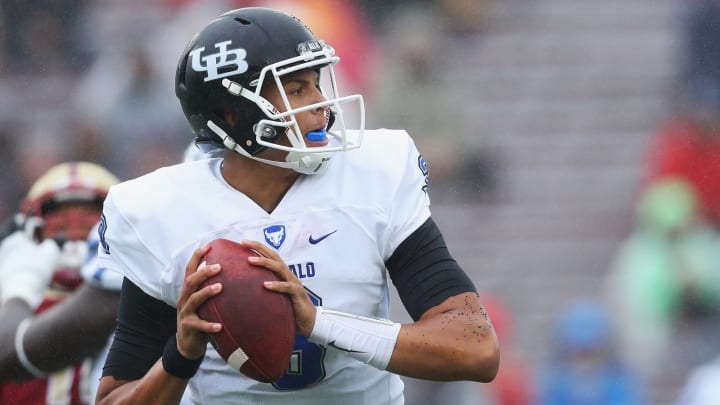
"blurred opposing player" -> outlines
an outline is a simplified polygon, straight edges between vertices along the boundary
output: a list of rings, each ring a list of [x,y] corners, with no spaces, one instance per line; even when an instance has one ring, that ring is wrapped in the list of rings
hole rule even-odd
[[[440,231],[430,215],[427,165],[405,130],[365,131],[362,96],[340,96],[332,66],[340,60],[329,45],[317,39],[301,21],[287,14],[266,8],[243,8],[221,15],[194,36],[183,52],[177,69],[176,92],[199,145],[223,149],[223,156],[164,168],[113,187],[104,204],[98,260],[101,266],[124,274],[117,326],[98,390],[98,404],[125,403],[177,404],[189,382],[195,404],[403,404],[402,375],[439,381],[458,380],[491,381],[498,371],[499,351],[496,336],[471,280],[451,256]],[[208,343],[208,335],[223,326],[198,318],[197,307],[223,289],[216,283],[200,289],[202,282],[223,269],[200,263],[209,241],[222,237],[238,241],[260,253],[248,260],[278,274],[282,281],[265,284],[265,288],[290,296],[296,317],[296,348],[285,376],[269,385],[249,379],[227,364]],[[414,322],[402,325],[389,320],[389,276]],[[347,129],[345,109],[354,111],[359,119],[358,130]]]
[[[112,294],[96,289],[88,290],[83,284],[82,267],[88,258],[88,235],[99,220],[104,199],[110,187],[118,182],[117,178],[99,165],[88,162],[67,162],[51,168],[34,183],[21,205],[21,211],[16,220],[17,230],[3,240],[0,249],[0,376],[4,382],[0,386],[0,404],[91,404],[95,383],[88,379],[93,366],[92,357],[106,342],[112,328],[117,306],[117,293]],[[89,299],[64,316],[55,316],[58,302],[75,299],[80,290]],[[44,313],[45,322],[31,322],[34,314]],[[108,278],[96,273],[97,283],[107,282]]]

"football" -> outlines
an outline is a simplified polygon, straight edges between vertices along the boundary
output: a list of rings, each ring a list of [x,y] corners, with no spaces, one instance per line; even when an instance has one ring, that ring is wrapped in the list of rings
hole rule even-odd
[[[264,289],[263,281],[279,280],[275,273],[262,267],[251,265],[247,260],[248,256],[257,254],[236,242],[225,239],[216,239],[210,243],[210,248],[203,259],[209,264],[221,263],[222,271],[204,282],[203,286],[220,282],[223,286],[223,290],[203,303],[197,312],[201,319],[223,324],[221,332],[209,334],[211,342],[217,351],[231,366],[247,376],[261,382],[274,382],[281,378],[287,370],[294,345],[295,335],[295,318],[289,296]]]

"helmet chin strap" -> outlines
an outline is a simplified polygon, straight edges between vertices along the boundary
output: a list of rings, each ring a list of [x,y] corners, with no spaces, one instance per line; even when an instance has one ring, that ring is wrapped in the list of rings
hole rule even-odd
[[[331,154],[328,152],[303,152],[291,151],[286,155],[285,162],[270,160],[251,155],[236,142],[221,128],[213,122],[209,120],[207,125],[215,134],[219,136],[225,147],[251,159],[275,166],[292,169],[298,173],[311,175],[316,174],[320,174],[326,170],[331,160]]]

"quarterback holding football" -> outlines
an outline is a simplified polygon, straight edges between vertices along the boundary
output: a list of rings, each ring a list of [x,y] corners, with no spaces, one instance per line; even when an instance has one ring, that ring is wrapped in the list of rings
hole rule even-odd
[[[177,404],[188,384],[193,402],[200,404],[399,404],[404,403],[402,375],[421,379],[491,381],[498,371],[499,349],[495,333],[473,283],[451,255],[429,211],[428,166],[405,130],[366,130],[362,95],[340,95],[333,67],[340,60],[330,45],[317,38],[300,20],[283,12],[265,8],[242,8],[225,13],[202,28],[185,47],[177,67],[175,91],[201,150],[222,151],[222,156],[167,167],[112,187],[106,199],[100,228],[99,265],[124,275],[117,326],[98,389],[97,403]],[[209,337],[223,330],[224,324],[203,319],[198,310],[216,297],[242,296],[244,289],[207,281],[225,270],[221,264],[203,261],[212,240],[231,240],[256,253],[246,258],[249,265],[262,267],[278,275],[276,280],[263,281],[262,288],[289,297],[295,320],[294,346],[284,375],[267,383],[246,376],[231,364],[243,364],[254,353],[245,353],[229,362],[218,353]],[[389,320],[390,281],[415,322],[402,324]],[[266,336],[268,348],[273,345],[273,336]]]

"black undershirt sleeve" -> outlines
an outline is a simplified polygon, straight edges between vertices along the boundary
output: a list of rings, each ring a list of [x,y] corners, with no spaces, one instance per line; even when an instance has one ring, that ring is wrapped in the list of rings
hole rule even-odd
[[[412,318],[416,321],[430,308],[439,304],[452,296],[467,292],[477,292],[476,288],[471,280],[452,257],[439,229],[431,217],[402,242],[385,264],[391,278],[405,307]]]
[[[152,366],[161,356],[168,338],[176,333],[176,309],[169,305],[146,294],[137,286],[125,277],[122,285],[117,324],[112,343],[103,370],[103,376],[111,376],[119,380],[135,380],[143,377]]]

